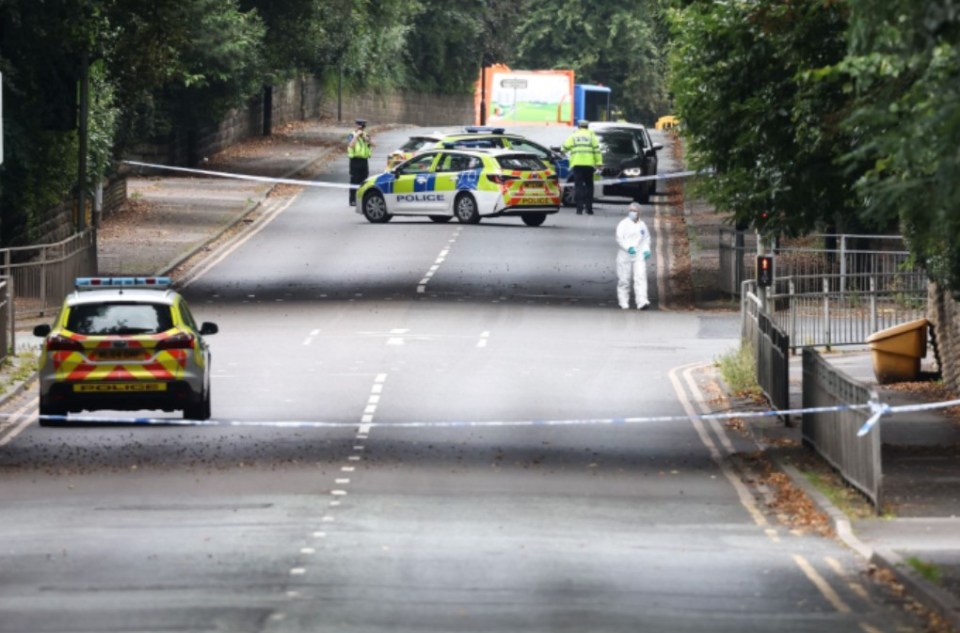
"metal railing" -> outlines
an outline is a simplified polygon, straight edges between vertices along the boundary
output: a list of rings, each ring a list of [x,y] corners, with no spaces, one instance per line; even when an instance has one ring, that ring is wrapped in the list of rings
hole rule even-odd
[[[901,236],[875,236],[840,234],[816,234],[797,240],[785,240],[773,250],[775,275],[779,279],[793,278],[810,280],[819,289],[818,278],[827,275],[839,276],[840,282],[839,291],[847,290],[844,279],[854,276],[872,274],[880,276],[908,272],[920,272],[911,263],[910,255]],[[719,230],[720,290],[734,296],[740,295],[740,281],[755,277],[757,238],[755,234],[724,227]],[[872,248],[857,248],[858,244],[868,243]],[[804,292],[810,288],[798,286],[797,291]]]
[[[802,245],[781,246],[774,250],[774,285],[768,290],[766,310],[782,332],[788,333],[792,351],[805,346],[827,347],[864,344],[870,335],[881,329],[924,317],[926,313],[927,277],[922,269],[912,266],[902,238],[898,236],[818,235],[805,238]],[[755,257],[747,257],[748,252],[755,252],[757,236],[722,228],[720,235],[720,289],[728,293],[734,280],[755,279]],[[874,246],[882,246],[883,250],[862,250],[851,245],[867,242]],[[819,244],[835,244],[837,248],[820,248]],[[742,295],[739,285],[736,294]]]
[[[926,316],[927,276],[921,271],[849,275],[829,275],[777,278],[773,293],[767,295],[771,316],[780,328],[789,334],[792,349],[807,346],[827,347],[864,344],[869,336],[877,331]]]
[[[0,275],[12,279],[15,302],[15,312],[17,316],[44,316],[60,309],[64,296],[72,290],[75,278],[97,274],[96,232],[91,229],[56,243],[41,245],[0,249]]]
[[[755,355],[756,374],[759,386],[773,407],[777,409],[790,409],[789,394],[789,366],[790,340],[786,333],[775,324],[766,312],[761,309],[761,302],[756,293],[756,281],[744,281],[741,296],[741,307],[742,339],[750,343]]]
[[[15,311],[12,307],[11,283],[9,279],[0,277],[0,363],[4,362],[11,350],[15,350],[15,322],[14,315]]]
[[[878,510],[881,506],[882,469],[880,424],[876,424],[863,438],[856,435],[871,414],[869,410],[803,413],[801,426],[803,442],[814,450],[836,469],[845,480],[864,494]],[[802,404],[803,408],[859,404],[878,401],[877,393],[832,366],[813,349],[803,348]]]

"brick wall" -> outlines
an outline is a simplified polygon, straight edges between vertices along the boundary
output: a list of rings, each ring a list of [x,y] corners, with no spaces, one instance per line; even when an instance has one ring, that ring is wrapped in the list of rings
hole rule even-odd
[[[944,382],[955,392],[960,393],[960,306],[953,294],[936,284],[930,283],[928,293],[928,319],[932,324],[937,343],[940,364]]]

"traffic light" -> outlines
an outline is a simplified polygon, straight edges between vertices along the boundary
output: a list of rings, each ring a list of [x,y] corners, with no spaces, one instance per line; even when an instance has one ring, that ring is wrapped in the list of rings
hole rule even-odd
[[[758,287],[768,287],[772,286],[774,276],[773,265],[773,257],[766,255],[759,255],[757,258],[756,272],[757,270],[757,283]]]

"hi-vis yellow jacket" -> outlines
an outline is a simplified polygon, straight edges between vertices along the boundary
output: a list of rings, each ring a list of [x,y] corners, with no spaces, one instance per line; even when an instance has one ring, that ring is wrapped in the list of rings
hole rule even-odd
[[[603,163],[598,139],[593,131],[585,128],[579,128],[562,143],[562,148],[568,155],[570,167],[600,167]]]

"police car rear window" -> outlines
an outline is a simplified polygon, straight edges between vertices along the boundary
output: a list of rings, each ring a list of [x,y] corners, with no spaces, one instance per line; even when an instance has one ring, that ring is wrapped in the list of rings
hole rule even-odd
[[[429,143],[436,142],[431,139],[420,137],[412,137],[400,147],[400,151],[415,151],[421,149]]]
[[[511,170],[524,170],[537,171],[546,169],[546,167],[540,159],[534,156],[520,155],[509,155],[497,157],[497,161],[501,168]]]
[[[113,335],[154,334],[163,332],[173,327],[173,322],[170,306],[165,304],[135,303],[114,303],[82,304],[71,307],[66,326],[72,332],[85,335]]]

